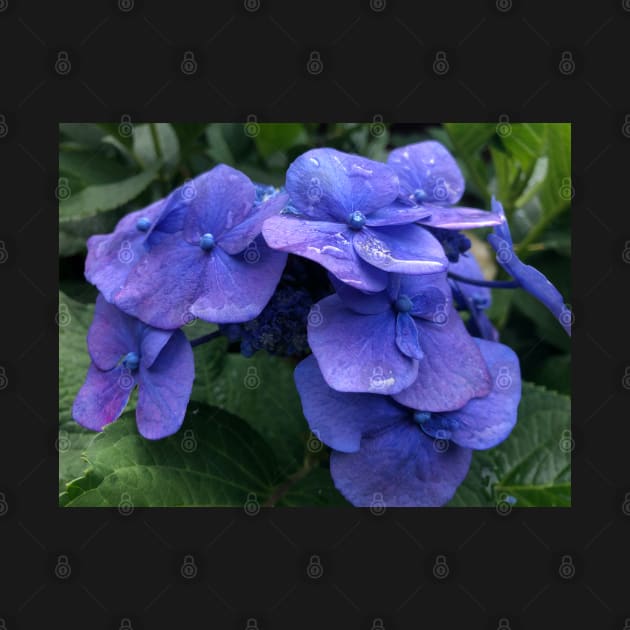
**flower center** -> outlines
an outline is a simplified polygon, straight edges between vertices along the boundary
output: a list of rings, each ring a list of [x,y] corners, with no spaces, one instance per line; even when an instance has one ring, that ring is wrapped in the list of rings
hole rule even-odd
[[[214,236],[210,233],[206,233],[201,236],[199,243],[200,248],[205,251],[211,251],[215,245],[215,241]]]
[[[421,425],[428,421],[431,417],[431,412],[423,411],[416,411],[413,415],[413,417],[414,421],[420,425]]]
[[[131,371],[137,370],[139,366],[140,359],[139,355],[135,352],[129,352],[123,359],[122,363],[124,367]]]
[[[366,219],[365,215],[359,211],[353,211],[348,215],[347,220],[347,224],[354,230],[359,230],[365,225]]]
[[[413,304],[410,298],[406,295],[400,295],[396,301],[394,306],[397,312],[404,313],[410,312],[413,307]]]
[[[142,217],[137,220],[136,226],[137,230],[143,232],[147,232],[151,225],[151,220],[146,217]]]

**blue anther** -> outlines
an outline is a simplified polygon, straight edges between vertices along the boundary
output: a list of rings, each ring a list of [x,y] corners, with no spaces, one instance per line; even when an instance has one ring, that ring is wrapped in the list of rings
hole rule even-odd
[[[138,231],[144,232],[148,231],[151,225],[151,220],[146,217],[142,217],[137,220],[136,227]]]
[[[123,359],[122,363],[124,367],[131,371],[134,371],[138,369],[140,361],[139,355],[135,352],[129,352]]]
[[[395,303],[395,307],[396,311],[403,313],[409,312],[413,308],[413,304],[411,300],[408,296],[404,295],[400,295]]]
[[[365,225],[366,221],[366,217],[362,212],[358,211],[354,211],[349,214],[347,219],[347,223],[351,228],[355,230],[359,230]]]
[[[209,251],[213,249],[215,245],[215,241],[214,236],[210,233],[206,233],[201,236],[199,243],[200,248],[205,251]]]

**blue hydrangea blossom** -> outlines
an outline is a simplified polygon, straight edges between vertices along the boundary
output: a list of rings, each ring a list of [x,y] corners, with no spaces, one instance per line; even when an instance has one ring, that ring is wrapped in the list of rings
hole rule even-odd
[[[74,402],[72,416],[81,426],[98,431],[121,415],[135,386],[139,389],[136,417],[139,433],[149,439],[159,439],[175,433],[181,426],[192,389],[194,374],[193,351],[183,332],[155,329],[123,313],[99,294],[96,303],[94,319],[87,336],[88,350],[92,361],[85,381]]]

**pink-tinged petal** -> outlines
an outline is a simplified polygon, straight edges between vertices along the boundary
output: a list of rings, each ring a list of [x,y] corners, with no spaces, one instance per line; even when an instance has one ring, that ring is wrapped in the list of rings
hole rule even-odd
[[[191,245],[181,238],[181,232],[167,237],[142,258],[130,274],[125,285],[114,297],[115,304],[121,309],[155,328],[171,329],[179,328],[191,320],[190,308],[198,297],[206,262],[210,255],[197,246]]]
[[[257,317],[267,304],[275,290],[286,264],[287,254],[270,249],[259,237],[242,253],[232,256],[226,253],[218,246],[210,253],[202,275],[202,282],[197,298],[190,309],[191,313],[201,319],[216,323],[235,323],[248,321]]]
[[[354,248],[360,257],[368,263],[382,270],[392,273],[417,274],[434,273],[446,270],[448,262],[443,249],[438,240],[425,229],[414,224],[403,226],[396,226],[376,228],[365,228],[355,233],[353,237]]]
[[[138,327],[139,322],[105,300],[103,296],[99,293],[96,302],[93,321],[88,331],[87,338],[88,351],[93,362],[101,370],[112,370],[128,352],[138,352],[139,348]]]
[[[287,215],[270,217],[264,223],[262,233],[267,243],[274,249],[295,254],[315,261],[332,273],[341,281],[358,289],[375,292],[383,290],[387,284],[387,274],[364,262],[356,253],[352,241],[353,232],[344,224],[330,222],[306,220]]]
[[[451,440],[463,447],[475,449],[487,449],[495,446],[508,437],[517,421],[517,412],[521,394],[521,378],[518,358],[510,348],[504,345],[480,339],[475,340],[486,362],[492,378],[492,390],[484,397],[471,399],[465,406],[460,409],[444,413],[433,414],[431,418],[422,425],[424,430],[434,437]]]
[[[431,211],[419,205],[413,206],[398,202],[378,209],[366,217],[366,225],[371,226],[403,225],[426,219],[431,216]]]
[[[448,229],[453,229],[457,230],[472,229],[483,227],[496,226],[502,224],[505,219],[498,213],[484,210],[465,207],[445,207],[434,205],[426,202],[423,207],[426,211],[428,217],[419,219],[417,222],[427,226]]]
[[[393,396],[397,401],[411,408],[423,411],[448,411],[461,408],[472,398],[488,395],[492,387],[491,378],[482,355],[476,343],[466,330],[464,324],[452,305],[448,312],[436,314],[435,321],[415,319],[419,334],[419,342],[425,356],[419,363],[417,379],[411,386]]]
[[[150,225],[154,225],[164,205],[165,200],[160,200],[147,207],[129,214],[122,218],[117,225],[113,233],[104,235],[94,235],[87,240],[87,255],[85,263],[85,277],[91,284],[95,285],[108,301],[112,300],[113,296],[123,285],[130,271],[146,251],[146,240],[148,232],[139,230],[137,226],[139,219],[147,219]]]
[[[314,355],[310,355],[297,366],[294,373],[295,382],[301,398],[304,415],[313,434],[325,444],[338,451],[353,452],[359,450],[362,435],[370,434],[390,426],[395,423],[408,419],[409,412],[394,402],[390,397],[366,393],[343,393],[333,390],[324,380]]]
[[[176,432],[182,425],[191,393],[194,376],[194,362],[192,348],[182,331],[176,331],[151,367],[147,368],[141,364],[138,377],[139,390],[136,417],[139,432],[143,437],[154,440],[164,438]]]
[[[330,281],[334,288],[336,293],[340,298],[344,305],[357,313],[364,314],[377,314],[385,311],[391,309],[391,300],[387,291],[383,291],[376,293],[368,293],[355,289],[339,280],[334,275],[329,274]]]
[[[173,334],[173,330],[164,330],[155,328],[148,326],[143,326],[140,343],[140,355],[141,363],[147,368],[151,367],[164,347],[171,338]]]
[[[398,175],[400,182],[400,198],[412,203],[423,202],[435,202],[447,204],[456,204],[464,193],[465,183],[460,170],[454,158],[443,145],[435,141],[425,141],[393,150],[389,155],[387,162]]]
[[[288,202],[288,195],[282,193],[276,195],[265,201],[255,206],[250,215],[243,221],[226,232],[217,242],[223,250],[229,254],[233,255],[241,252],[260,235],[264,221],[274,215],[278,215]]]
[[[255,187],[249,178],[238,170],[223,164],[219,164],[211,170],[198,176],[188,184],[191,190],[184,222],[184,232],[186,240],[192,244],[197,244],[202,235],[208,233],[212,234],[217,241],[227,232],[245,220],[251,213],[255,199]]]
[[[336,488],[356,507],[369,507],[378,501],[388,507],[437,507],[446,504],[453,496],[457,488],[466,477],[470,466],[472,451],[450,443],[436,442],[421,431],[419,427],[409,422],[397,423],[390,429],[362,439],[360,451],[351,453],[342,453],[335,451],[331,454],[330,469]]]
[[[101,371],[92,363],[88,370],[85,382],[79,391],[73,405],[72,412],[73,419],[85,428],[101,432],[104,426],[116,420],[123,412],[136,381],[132,373],[128,370],[121,366],[107,371]]]
[[[406,356],[419,360],[423,358],[424,354],[420,346],[418,331],[414,320],[409,313],[398,313],[396,317],[396,344],[399,350]]]
[[[392,310],[374,315],[360,315],[345,307],[338,296],[332,294],[314,305],[319,309],[319,318],[309,317],[308,340],[324,377],[329,386],[338,391],[349,392],[365,392],[388,394],[399,392],[413,383],[417,374],[418,362],[402,354],[396,345],[395,315]]]
[[[385,164],[362,157],[328,148],[321,148],[307,151],[296,159],[290,166],[286,175],[286,189],[290,196],[292,203],[300,213],[312,218],[324,221],[333,220],[344,222],[352,211],[360,211],[366,216],[381,207],[393,203],[398,193],[398,180],[392,169]]]

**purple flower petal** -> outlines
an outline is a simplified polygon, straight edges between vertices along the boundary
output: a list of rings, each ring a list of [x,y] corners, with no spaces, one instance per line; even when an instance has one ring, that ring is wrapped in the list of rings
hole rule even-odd
[[[417,274],[428,273],[434,273],[446,270],[448,262],[443,249],[438,240],[425,229],[413,224],[408,225],[374,228],[365,228],[355,233],[353,237],[353,244],[356,251],[363,260],[378,268],[391,273]]]
[[[265,221],[262,233],[269,246],[277,250],[288,252],[313,260],[328,270],[343,282],[361,290],[377,292],[383,290],[387,284],[387,275],[364,262],[356,253],[352,243],[352,230],[344,224],[300,219],[287,215],[271,217]]]
[[[468,334],[460,317],[451,304],[447,312],[436,314],[435,322],[416,319],[420,344],[425,356],[418,366],[418,377],[412,385],[403,391],[393,396],[397,401],[411,408],[423,411],[448,411],[461,408],[469,399],[487,395],[491,389],[491,378],[482,355],[472,337]]]
[[[438,142],[432,141],[426,141],[395,149],[390,153],[387,162],[391,166],[398,176],[400,181],[400,198],[415,204],[419,202],[435,202],[443,204],[454,204],[458,202],[464,192],[465,184],[462,174],[454,158],[444,146]]]
[[[505,219],[500,214],[484,210],[465,207],[443,207],[427,203],[422,205],[429,217],[418,219],[418,223],[432,227],[459,230],[501,225]]]
[[[98,294],[96,301],[94,317],[87,334],[87,345],[90,356],[95,365],[101,370],[112,370],[128,352],[139,352],[139,343],[137,335],[139,321],[124,313],[115,306],[106,301],[102,294]]]
[[[353,453],[342,453],[335,451],[331,454],[330,468],[336,487],[356,507],[370,507],[378,498],[388,507],[438,507],[448,502],[468,473],[472,451],[447,442],[447,451],[441,452],[441,443],[437,444],[412,423],[398,423],[390,429],[362,439],[360,451]]]
[[[105,235],[94,235],[87,240],[87,255],[85,263],[85,277],[91,284],[95,285],[108,301],[112,300],[113,296],[123,285],[130,271],[145,252],[145,240],[148,234],[137,228],[138,219],[147,218],[153,225],[166,202],[162,199],[145,208],[131,213],[122,218],[117,225],[113,233]]]
[[[257,317],[267,304],[278,284],[286,263],[287,254],[270,249],[261,238],[257,238],[242,254],[231,256],[222,250],[220,246],[216,247],[207,258],[201,277],[202,283],[196,299],[190,310],[193,315],[202,319],[216,323],[234,323],[248,321]]]
[[[308,327],[308,341],[316,357],[325,380],[334,390],[348,392],[368,392],[384,394],[399,392],[413,383],[417,373],[418,362],[402,354],[395,344],[395,315],[392,310],[373,315],[359,315],[345,307],[338,296],[332,294],[317,303],[320,316],[316,320],[310,316]]]
[[[562,296],[553,284],[539,271],[533,267],[522,262],[517,256],[513,249],[511,236],[507,222],[494,228],[494,233],[488,235],[487,239],[496,252],[496,260],[513,278],[519,282],[522,288],[533,296],[545,306],[557,319],[569,336],[571,335],[572,313],[565,304]],[[503,215],[502,205],[493,198],[492,203],[493,210]]]
[[[407,295],[411,300],[412,306],[411,313],[414,317],[433,320],[436,318],[441,319],[447,313],[451,302],[450,291],[446,272],[432,274],[412,275],[400,275],[396,298],[401,295]]]
[[[165,329],[176,329],[189,322],[191,318],[190,308],[198,297],[204,274],[205,265],[210,255],[199,247],[190,244],[182,239],[181,232],[167,237],[140,260],[130,274],[125,285],[114,297],[114,302],[119,308],[152,326]]]
[[[381,207],[393,203],[398,193],[398,180],[391,168],[384,164],[356,155],[344,153],[330,148],[309,150],[297,158],[290,166],[286,175],[286,189],[290,196],[292,204],[303,214],[314,219],[325,221],[331,220],[345,222],[351,212],[359,210],[366,216]]]
[[[354,452],[359,450],[362,435],[379,431],[406,418],[409,412],[395,403],[390,397],[366,393],[340,393],[329,387],[322,375],[315,358],[312,354],[297,365],[294,374],[295,382],[301,398],[304,414],[312,431],[318,439],[335,450],[345,452]]]
[[[182,331],[176,331],[150,368],[140,365],[138,378],[139,388],[136,418],[139,432],[147,439],[160,439],[173,434],[181,427],[192,390],[194,375],[194,362],[192,348]]]
[[[123,412],[135,383],[135,379],[132,373],[121,365],[108,371],[101,371],[93,362],[88,370],[85,382],[79,391],[73,403],[72,414],[73,419],[85,428],[101,432],[104,426],[116,420]]]
[[[517,421],[517,410],[521,395],[521,378],[518,358],[510,348],[504,345],[479,339],[475,339],[488,366],[492,379],[493,389],[486,397],[472,399],[461,409],[443,413],[433,414],[431,418],[422,425],[424,431],[436,438],[451,440],[463,447],[475,449],[486,449],[495,446],[507,438]]]
[[[211,233],[217,241],[227,232],[244,221],[250,215],[256,196],[254,185],[248,177],[239,171],[221,163],[211,170],[196,177],[190,184],[192,188],[191,196],[184,222],[184,234],[187,241],[192,244],[198,244],[202,234]]]
[[[423,358],[424,354],[419,344],[418,331],[414,320],[409,313],[398,313],[396,317],[396,344],[399,350],[405,355],[413,359],[419,360]]]
[[[383,291],[376,293],[368,293],[355,289],[339,280],[334,275],[329,274],[330,281],[334,288],[336,293],[346,307],[360,314],[376,314],[381,313],[391,308],[391,302],[387,291]]]
[[[429,218],[431,214],[431,211],[421,206],[412,206],[399,202],[378,209],[369,215],[366,219],[366,225],[371,226],[381,226],[407,224]]]
[[[246,219],[223,234],[217,241],[221,248],[229,254],[233,255],[239,253],[245,249],[261,232],[264,221],[270,217],[278,214],[286,205],[288,201],[288,195],[281,193],[255,206],[251,213]]]
[[[173,334],[173,330],[164,330],[155,328],[148,326],[142,325],[140,348],[140,355],[141,363],[147,368],[151,367],[164,347],[169,341]]]

